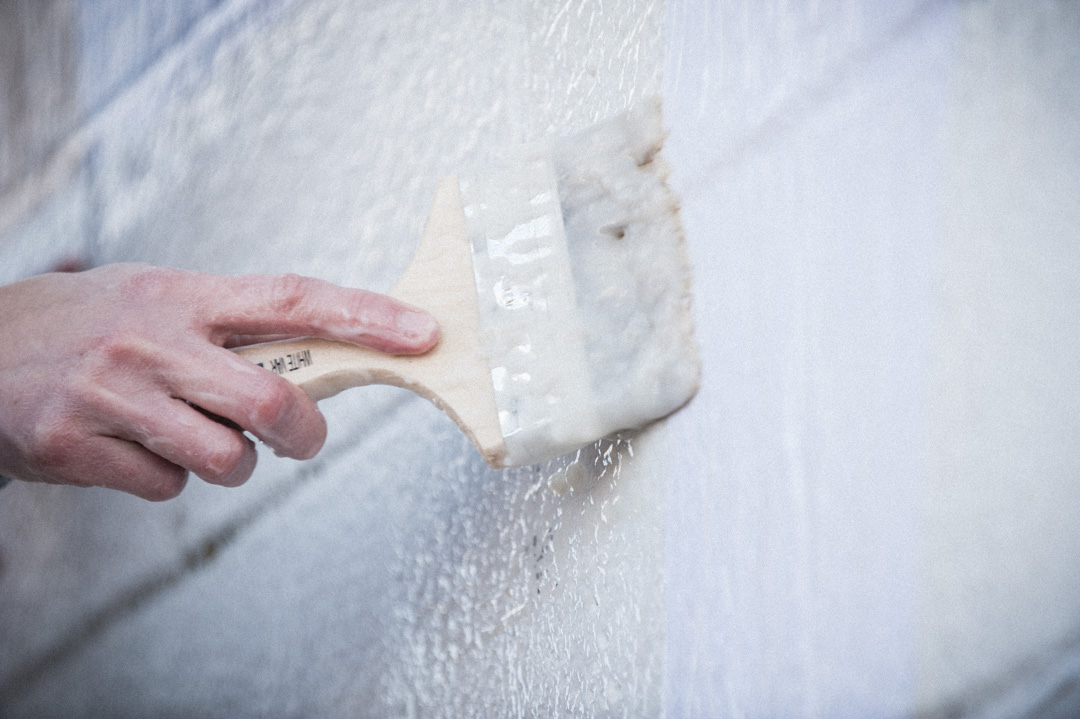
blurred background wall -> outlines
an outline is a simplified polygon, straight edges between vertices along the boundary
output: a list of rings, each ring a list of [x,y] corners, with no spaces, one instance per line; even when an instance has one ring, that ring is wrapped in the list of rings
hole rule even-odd
[[[1080,352],[1080,6],[1063,0],[960,2],[618,0],[474,2],[335,0],[0,0],[0,281],[9,282],[73,258],[88,264],[136,260],[223,273],[295,271],[381,291],[393,286],[415,248],[438,176],[493,160],[525,141],[578,129],[656,93],[664,97],[671,160],[695,270],[695,314],[705,365],[701,394],[686,410],[642,435],[610,440],[544,466],[499,473],[486,469],[452,424],[428,404],[392,387],[355,390],[323,403],[332,432],[321,456],[303,464],[263,454],[254,479],[237,491],[191,483],[179,499],[158,506],[103,491],[13,484],[0,492],[0,716],[317,716],[1072,717],[1080,713]],[[551,479],[574,461],[588,469],[572,488]]]

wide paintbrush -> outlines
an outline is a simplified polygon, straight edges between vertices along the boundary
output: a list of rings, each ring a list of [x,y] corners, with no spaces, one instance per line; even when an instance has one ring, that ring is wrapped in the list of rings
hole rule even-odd
[[[581,133],[527,153],[516,162],[465,177],[440,180],[422,241],[406,273],[390,294],[430,312],[441,323],[442,340],[433,350],[421,356],[392,356],[348,344],[315,339],[299,339],[238,349],[238,353],[294,382],[317,400],[360,385],[389,384],[407,388],[431,400],[457,423],[492,467],[520,466],[553,458],[623,429],[638,428],[683,406],[696,393],[701,366],[690,313],[690,271],[675,197],[666,184],[668,169],[659,153],[664,139],[659,102],[653,99]]]

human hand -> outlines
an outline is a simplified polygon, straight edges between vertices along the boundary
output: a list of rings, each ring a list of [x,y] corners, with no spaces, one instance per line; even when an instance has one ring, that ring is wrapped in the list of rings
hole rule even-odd
[[[324,443],[327,424],[312,399],[288,381],[233,354],[225,347],[288,336],[312,336],[355,343],[393,354],[422,354],[437,343],[440,330],[432,317],[390,297],[294,275],[229,277],[131,264],[106,266],[80,273],[42,275],[0,288],[0,474],[32,481],[115,488],[152,500],[171,499],[183,489],[189,471],[214,484],[237,487],[249,478],[257,461],[254,444],[241,432],[209,418],[200,409],[230,421],[262,440],[281,455],[302,459],[313,457]]]

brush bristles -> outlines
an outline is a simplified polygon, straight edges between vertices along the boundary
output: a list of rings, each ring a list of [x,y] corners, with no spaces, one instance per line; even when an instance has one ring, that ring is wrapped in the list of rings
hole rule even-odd
[[[660,153],[664,137],[658,101],[649,101],[516,164],[460,181],[471,242],[479,300],[481,342],[488,353],[509,466],[537,462],[572,450],[621,429],[638,427],[678,409],[696,392],[700,367],[690,311],[690,275],[676,199],[666,184],[667,168]]]

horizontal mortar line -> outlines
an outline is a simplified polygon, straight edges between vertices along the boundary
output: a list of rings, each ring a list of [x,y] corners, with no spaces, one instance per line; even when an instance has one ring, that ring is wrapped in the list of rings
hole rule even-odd
[[[39,168],[26,174],[12,189],[0,196],[0,236],[23,220],[48,199],[63,183],[72,179],[84,163],[95,141],[115,127],[109,121],[128,106],[146,106],[135,99],[140,95],[152,94],[152,90],[168,85],[167,80],[182,74],[187,64],[201,57],[208,61],[212,59],[211,50],[229,39],[243,21],[253,16],[256,8],[268,8],[261,18],[261,27],[273,21],[297,0],[228,0],[197,21],[173,43],[159,51],[147,65],[126,84],[122,84],[106,99],[98,103],[63,139],[56,141],[56,148]]]
[[[31,687],[40,677],[57,666],[81,647],[177,583],[184,577],[209,564],[221,555],[221,550],[235,540],[242,530],[257,520],[267,511],[282,505],[302,487],[308,484],[322,463],[299,472],[299,479],[272,493],[248,511],[240,514],[182,553],[178,565],[154,573],[121,592],[92,613],[77,627],[68,632],[51,646],[0,685],[0,706]]]
[[[767,144],[804,119],[812,115],[816,110],[854,75],[861,71],[872,61],[886,54],[898,43],[930,18],[933,10],[947,6],[949,0],[928,0],[918,6],[880,38],[857,48],[837,62],[835,68],[820,81],[795,94],[766,118],[739,135],[728,147],[717,152],[679,182],[680,186],[695,187],[707,177],[715,176],[722,168],[740,163],[756,148]]]
[[[1059,676],[1055,682],[1049,686],[1040,694],[1038,703],[1030,707],[1023,719],[1043,719],[1048,716],[1063,716],[1059,713],[1051,714],[1051,712],[1059,712],[1063,707],[1075,711],[1078,705],[1070,703],[1067,707],[1061,703],[1063,699],[1080,696],[1080,645],[1072,655],[1073,663],[1071,672],[1065,676]]]
[[[990,719],[994,717],[1023,717],[1027,719],[1036,719],[1042,715],[1040,709],[1053,707],[1054,696],[1064,688],[1080,684],[1080,630],[1063,640],[1035,653],[995,678],[981,683],[957,697],[919,714],[920,719],[957,719],[974,716]],[[996,712],[994,707],[1005,707]]]
[[[315,459],[299,468],[296,479],[275,490],[183,551],[176,565],[153,573],[117,595],[92,613],[77,627],[72,629],[7,679],[0,682],[0,709],[14,698],[30,689],[38,680],[61,664],[85,645],[194,573],[210,565],[222,555],[224,550],[267,514],[285,505],[304,488],[319,481],[320,476],[327,476],[321,470],[335,459],[349,453],[356,445],[342,442],[325,450]],[[400,400],[388,404],[383,410],[366,419],[362,426],[387,426],[402,412],[413,397],[403,394]]]

